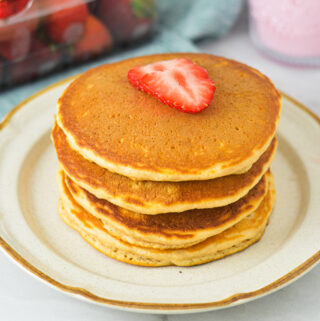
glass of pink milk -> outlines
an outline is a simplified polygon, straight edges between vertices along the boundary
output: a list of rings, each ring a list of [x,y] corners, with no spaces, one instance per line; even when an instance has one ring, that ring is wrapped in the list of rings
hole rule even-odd
[[[253,41],[256,46],[272,58],[287,63],[304,66],[320,66],[320,0],[249,0],[250,12],[250,34]]]

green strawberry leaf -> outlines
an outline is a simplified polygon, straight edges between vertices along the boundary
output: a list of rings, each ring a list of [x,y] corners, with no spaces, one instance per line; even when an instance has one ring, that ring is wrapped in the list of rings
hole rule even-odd
[[[131,0],[131,8],[133,13],[136,18],[140,19],[144,18],[148,18],[154,20],[156,16],[155,3],[155,1],[153,0]]]

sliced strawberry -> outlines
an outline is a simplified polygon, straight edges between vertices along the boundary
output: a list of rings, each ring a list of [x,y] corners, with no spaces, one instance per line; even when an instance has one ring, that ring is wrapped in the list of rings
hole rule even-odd
[[[0,17],[1,19],[6,18],[10,16],[14,13],[14,8],[13,10],[12,2],[7,0],[3,0],[1,1],[0,2]]]
[[[106,26],[102,22],[92,15],[88,15],[85,25],[85,30],[84,34],[80,40],[74,45],[74,51],[73,56],[77,59],[81,60],[90,58],[90,57],[98,55],[105,51],[112,49],[113,40],[111,35]]]
[[[212,101],[215,90],[214,82],[210,79],[206,70],[187,59],[182,58],[164,61],[142,66],[138,66],[131,69],[128,73],[128,81],[135,87],[150,94],[157,99],[170,106],[189,113],[196,113],[201,111],[207,107]]]
[[[82,36],[84,32],[84,26],[86,19],[88,15],[88,9],[85,0],[44,0],[43,5],[46,9],[51,11],[52,13],[47,16],[45,20],[45,26],[46,32],[50,39],[57,43],[74,43],[79,40]]]

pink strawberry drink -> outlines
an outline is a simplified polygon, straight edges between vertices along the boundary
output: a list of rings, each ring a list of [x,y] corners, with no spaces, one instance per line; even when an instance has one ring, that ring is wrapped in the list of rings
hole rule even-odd
[[[285,55],[305,57],[320,56],[320,0],[270,0],[266,1],[260,0],[249,0],[250,6],[250,10],[256,30],[261,42],[268,48]]]

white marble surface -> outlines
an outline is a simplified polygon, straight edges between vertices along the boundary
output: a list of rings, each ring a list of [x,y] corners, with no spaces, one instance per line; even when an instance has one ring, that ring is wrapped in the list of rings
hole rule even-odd
[[[4,254],[0,253],[0,320],[7,321],[17,320],[32,321],[48,320],[70,321],[74,320],[78,321],[133,320],[182,320],[249,321],[253,320],[265,321],[269,320],[278,321],[282,320],[298,321],[303,320],[320,321],[320,265],[292,284],[277,292],[252,302],[228,309],[204,313],[186,315],[157,315],[129,313],[101,307],[79,301],[46,286],[23,271],[8,259]],[[203,51],[233,58],[246,63],[261,70],[273,80],[278,88],[301,102],[320,115],[320,99],[319,95],[320,89],[320,70],[294,68],[278,64],[268,59],[256,51],[251,44],[247,34],[247,26],[245,16],[243,16],[232,31],[226,38],[216,41],[207,41],[200,45]]]

